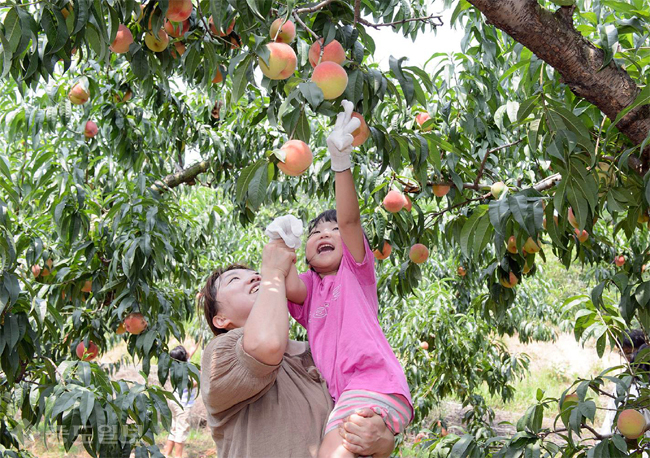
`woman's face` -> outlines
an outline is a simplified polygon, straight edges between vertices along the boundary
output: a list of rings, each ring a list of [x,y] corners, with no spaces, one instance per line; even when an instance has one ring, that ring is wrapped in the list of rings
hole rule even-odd
[[[219,308],[218,314],[212,319],[216,327],[229,330],[239,328],[244,326],[257,297],[260,285],[261,277],[259,273],[253,270],[241,269],[236,269],[225,272],[218,278],[216,286],[217,291],[216,298]]]

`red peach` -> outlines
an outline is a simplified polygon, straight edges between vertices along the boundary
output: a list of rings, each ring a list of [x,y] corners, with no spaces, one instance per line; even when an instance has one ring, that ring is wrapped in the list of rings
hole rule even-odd
[[[167,48],[169,41],[169,37],[167,33],[164,29],[160,29],[158,33],[158,38],[151,32],[147,32],[145,35],[145,45],[151,50],[155,52],[160,52]]]
[[[176,59],[183,55],[186,49],[186,47],[184,43],[179,41],[173,43],[174,47],[175,48],[171,49],[171,53],[172,57]]]
[[[589,233],[585,230],[580,231],[579,229],[576,229],[574,230],[577,238],[581,243],[583,243],[587,241],[589,237]]]
[[[314,68],[311,79],[323,92],[324,98],[327,100],[337,99],[346,89],[348,82],[348,76],[344,69],[338,63],[328,61],[326,62],[322,62]]]
[[[513,272],[509,272],[509,275],[500,279],[500,283],[503,287],[508,288],[512,288],[517,284],[519,279],[517,277]]]
[[[352,132],[353,138],[352,146],[356,147],[361,145],[368,139],[370,135],[370,131],[365,121],[364,117],[360,114],[356,112],[352,112],[352,117],[360,120],[360,126],[356,130]]]
[[[378,249],[374,250],[373,253],[376,259],[379,260],[383,260],[389,257],[392,251],[392,246],[386,241],[385,240],[381,251]]]
[[[213,79],[212,78],[212,83],[216,83],[215,84],[219,83],[223,81],[223,76],[219,68],[217,68],[216,73]]]
[[[277,18],[272,24],[270,30],[270,36],[273,41],[280,43],[290,43],[294,40],[296,35],[296,31],[294,23],[290,19],[284,22],[282,18]]]
[[[258,63],[263,74],[268,78],[272,80],[281,80],[289,78],[295,71],[297,63],[297,58],[293,49],[285,43],[270,43],[266,45],[270,53],[268,61],[269,65],[267,66],[263,59],[258,58]]]
[[[76,350],[76,354],[78,358],[84,361],[90,361],[94,359],[98,356],[99,350],[97,346],[93,341],[89,341],[89,345],[87,349],[86,348],[83,341],[77,345]]]
[[[125,24],[120,24],[115,38],[109,47],[112,52],[120,54],[128,52],[130,45],[134,42],[133,36],[129,28],[124,25]]]
[[[68,97],[71,103],[78,105],[85,104],[89,99],[89,94],[86,88],[80,83],[76,83],[69,92]]]
[[[191,0],[169,0],[168,7],[166,14],[167,19],[176,22],[180,22],[184,21],[189,18],[193,10],[193,5]]]
[[[617,427],[623,436],[624,436],[628,439],[637,439],[646,431],[646,423],[644,415],[633,409],[627,409],[620,412],[617,422]]]
[[[429,349],[429,345],[428,342],[424,341],[420,342],[420,348],[421,348],[426,351],[427,350]]]
[[[290,140],[283,145],[281,149],[285,154],[285,160],[278,162],[278,167],[281,171],[290,176],[297,176],[302,174],[309,168],[313,161],[313,155],[308,145],[304,142],[300,140]]]
[[[217,31],[213,18],[212,19],[212,15],[209,19],[209,24],[210,30],[213,34],[217,36],[222,37],[229,35],[234,29],[235,23],[235,19],[233,19],[226,31],[227,32],[220,31],[222,30]]]
[[[184,36],[184,34],[188,32],[190,27],[189,20],[186,20],[181,23],[175,23],[171,21],[166,19],[164,22],[164,28],[168,35],[175,38],[179,38]]]
[[[518,251],[516,243],[516,238],[513,234],[508,240],[507,247],[507,251],[508,251],[513,254],[516,254]]]
[[[85,125],[84,132],[84,136],[87,138],[93,138],[98,132],[98,127],[95,122],[91,121],[93,120],[88,120]]]
[[[422,125],[431,118],[429,114],[425,112],[423,112],[416,115],[415,119],[417,123],[423,131],[427,132],[432,130],[433,126],[431,125],[425,128],[422,128]]]
[[[334,62],[341,65],[346,61],[346,55],[344,50],[340,43],[336,40],[333,40],[324,47],[322,57],[321,56],[321,46],[323,42],[322,38],[312,44],[309,51],[309,60],[312,67],[316,67],[318,63],[328,61]]]
[[[432,186],[433,194],[438,197],[443,197],[448,194],[450,190],[450,186],[449,185],[441,184],[433,184]]]
[[[405,204],[403,208],[408,212],[410,212],[412,209],[412,203],[408,195],[404,194]]]
[[[403,194],[394,190],[388,192],[383,201],[383,206],[388,212],[395,213],[399,212],[405,205],[406,201]]]
[[[146,320],[142,314],[136,312],[128,315],[124,320],[124,326],[127,332],[137,335],[144,331],[147,328],[148,324]]]
[[[419,243],[415,243],[411,248],[409,252],[409,259],[416,264],[422,264],[427,260],[429,256],[429,252],[428,248],[424,245]]]

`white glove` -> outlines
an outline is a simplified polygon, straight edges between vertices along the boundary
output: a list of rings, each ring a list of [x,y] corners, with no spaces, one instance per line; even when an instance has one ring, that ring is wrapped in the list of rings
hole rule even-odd
[[[351,156],[353,138],[352,134],[360,125],[360,119],[350,117],[353,110],[353,104],[349,101],[343,99],[342,104],[344,111],[338,114],[336,123],[332,131],[326,140],[331,159],[331,169],[337,172],[342,172],[351,168]]]
[[[278,217],[269,224],[265,231],[266,235],[272,240],[276,240],[282,238],[285,243],[289,248],[296,249],[300,247],[301,243],[301,239],[303,232],[303,228],[302,221],[292,215],[287,215]]]

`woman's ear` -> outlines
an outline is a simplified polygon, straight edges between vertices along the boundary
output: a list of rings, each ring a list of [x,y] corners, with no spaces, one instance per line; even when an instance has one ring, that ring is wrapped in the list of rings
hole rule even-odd
[[[227,318],[220,315],[215,315],[217,316],[214,316],[212,321],[214,326],[219,329],[229,330],[229,326],[231,325],[231,321]]]

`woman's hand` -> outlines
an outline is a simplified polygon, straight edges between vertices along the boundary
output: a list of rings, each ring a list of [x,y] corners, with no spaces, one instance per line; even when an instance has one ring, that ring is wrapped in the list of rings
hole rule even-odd
[[[363,408],[346,418],[343,423],[339,426],[339,432],[343,439],[343,444],[346,449],[352,453],[363,456],[372,456],[376,458],[382,458],[390,456],[394,448],[394,437],[383,421],[382,417],[369,408]]]
[[[264,277],[265,272],[277,271],[283,274],[283,278],[287,276],[293,263],[296,263],[296,255],[295,250],[288,248],[284,241],[281,239],[277,239],[266,244],[263,249],[262,256],[262,265],[261,269],[262,277]]]

